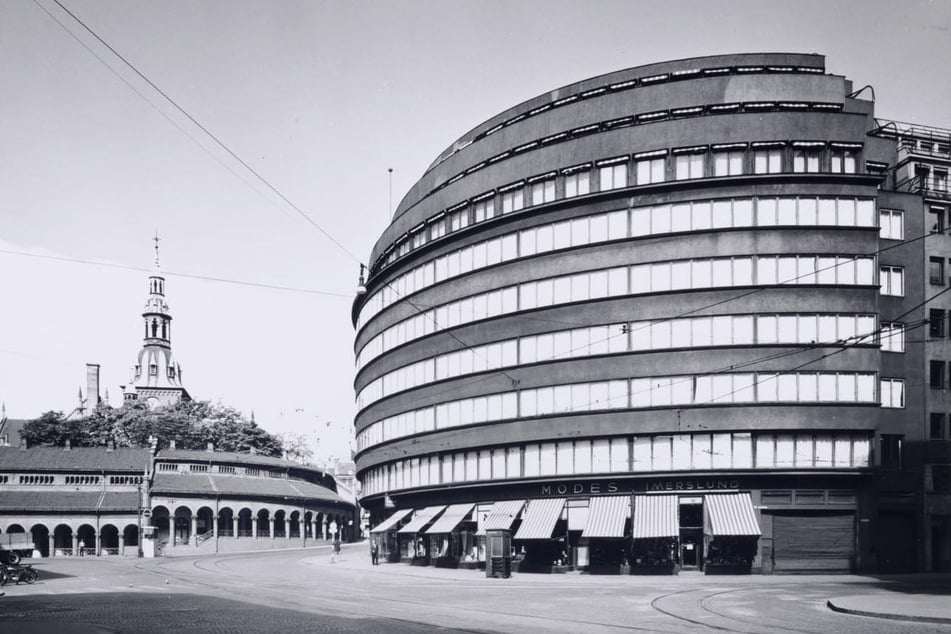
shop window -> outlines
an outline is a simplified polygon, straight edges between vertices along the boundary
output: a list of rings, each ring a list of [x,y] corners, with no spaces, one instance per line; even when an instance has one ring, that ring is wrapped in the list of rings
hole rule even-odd
[[[942,309],[929,309],[929,335],[933,338],[945,338],[945,326],[946,312]]]
[[[929,438],[933,440],[943,440],[945,437],[945,419],[946,417],[944,413],[930,413],[930,421]]]
[[[946,384],[945,379],[945,371],[946,363],[942,360],[931,360],[929,363],[929,384],[932,389],[944,389]]]
[[[929,257],[929,282],[933,285],[944,285],[945,281],[944,274],[944,259],[937,257]]]
[[[902,457],[903,435],[891,434],[883,434],[880,436],[881,458],[881,467],[885,469],[901,469],[902,465]]]

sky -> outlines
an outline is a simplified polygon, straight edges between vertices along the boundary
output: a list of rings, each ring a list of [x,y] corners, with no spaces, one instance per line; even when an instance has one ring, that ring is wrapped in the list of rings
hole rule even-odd
[[[191,396],[238,408],[273,434],[303,434],[320,462],[348,457],[353,435],[353,337],[350,311],[359,269],[402,196],[442,150],[477,124],[528,98],[584,78],[642,64],[719,53],[777,51],[825,54],[828,71],[874,87],[877,116],[951,129],[951,1],[647,1],[245,0],[4,0],[0,7],[0,397],[10,418],[33,418],[47,410],[73,411],[88,363],[100,363],[102,388],[116,406],[142,343],[140,320],[158,231],[168,300],[174,320],[172,346]]]

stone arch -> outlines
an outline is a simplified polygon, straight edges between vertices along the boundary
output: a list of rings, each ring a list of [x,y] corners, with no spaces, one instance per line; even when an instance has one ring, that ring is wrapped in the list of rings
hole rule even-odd
[[[287,534],[289,538],[301,538],[301,514],[299,510],[295,510],[290,513]]]
[[[312,511],[306,511],[304,514],[304,537],[309,538],[313,538],[313,527],[314,515]]]
[[[152,509],[151,526],[155,527],[156,531],[156,541],[159,543],[168,543],[172,536],[172,528],[170,512],[166,506],[162,505],[157,505]]]
[[[121,554],[119,547],[119,530],[114,524],[105,524],[100,527],[100,549],[99,554]]]
[[[122,533],[123,537],[124,547],[127,548],[132,547],[136,548],[136,552],[138,552],[139,540],[139,527],[135,524],[130,523],[125,526]]]
[[[250,508],[245,507],[240,509],[237,516],[238,518],[238,532],[237,537],[253,537],[253,525],[252,520],[253,514]]]
[[[96,532],[94,527],[89,524],[81,524],[76,531],[78,551],[77,554],[81,555],[92,554],[98,554],[96,547]]]
[[[269,520],[271,516],[269,509],[263,508],[258,510],[256,515],[257,519],[257,532],[256,537],[270,537],[270,527]]]
[[[176,545],[181,544],[188,544],[192,536],[192,519],[193,515],[192,510],[187,506],[181,505],[176,508],[174,515],[174,542]]]
[[[232,537],[235,535],[234,528],[234,521],[235,517],[234,512],[230,507],[221,507],[218,512],[217,525],[217,531],[219,536],[227,537],[228,536]]]
[[[18,534],[27,532],[21,524],[15,523],[9,525],[6,531],[7,534]]]
[[[48,527],[45,524],[39,523],[32,526],[30,530],[35,549],[37,550],[42,557],[50,557],[50,532]]]
[[[201,506],[196,513],[196,531],[198,536],[207,534],[213,530],[214,518],[214,512],[209,506]]]
[[[287,531],[286,512],[282,509],[277,509],[274,513],[274,532],[271,537],[280,537],[282,538],[287,536]]]
[[[54,550],[54,554],[69,555],[73,555],[73,536],[74,532],[71,526],[64,524],[59,524],[54,529]]]

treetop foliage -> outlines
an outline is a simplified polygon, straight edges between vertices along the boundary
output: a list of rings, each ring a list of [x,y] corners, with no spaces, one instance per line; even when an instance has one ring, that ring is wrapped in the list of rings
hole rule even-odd
[[[153,437],[159,449],[168,448],[173,439],[178,449],[205,450],[209,442],[219,451],[248,453],[253,447],[257,453],[269,456],[281,456],[284,448],[280,439],[262,429],[236,409],[206,401],[181,401],[165,407],[149,408],[144,402],[130,402],[116,408],[101,404],[89,415],[81,419],[65,420],[61,412],[49,411],[24,425],[20,435],[30,445],[46,445],[63,446],[68,439],[73,446],[105,446],[111,441],[117,447],[149,447]]]

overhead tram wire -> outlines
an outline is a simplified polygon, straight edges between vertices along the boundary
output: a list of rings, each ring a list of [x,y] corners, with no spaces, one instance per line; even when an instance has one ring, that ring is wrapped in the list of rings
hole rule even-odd
[[[167,276],[220,283],[224,283],[250,287],[298,293],[307,294],[313,294],[347,299],[351,299],[351,295],[342,293],[302,288],[232,279],[196,274],[168,271],[163,269],[162,274]],[[77,264],[81,264],[141,272],[153,272],[152,268],[62,256],[39,254],[0,248],[0,254],[4,254],[28,257]]]
[[[196,126],[230,156],[252,174],[272,192],[299,215],[320,232],[336,246],[359,264],[364,264],[357,256],[314,220],[273,185],[267,179],[233,151],[222,141],[206,127],[182,107],[170,96],[144,74],[134,65],[100,36],[59,0],[52,0],[58,6],[137,75],[171,104],[178,111]],[[53,16],[35,0],[33,1],[50,15]],[[108,66],[99,56],[94,54],[99,61]],[[134,91],[145,99],[140,91]],[[56,21],[65,29],[61,22]]]

